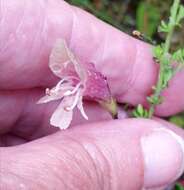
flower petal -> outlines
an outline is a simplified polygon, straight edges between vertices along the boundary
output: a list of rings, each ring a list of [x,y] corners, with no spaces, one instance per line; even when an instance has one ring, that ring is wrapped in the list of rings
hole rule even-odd
[[[82,99],[82,96],[79,97],[81,98],[79,98],[77,106],[81,113],[83,117],[87,120],[88,120],[88,116],[86,114],[84,110]]]
[[[50,93],[48,96],[47,94],[38,100],[37,104],[48,103],[48,102],[58,100],[64,97],[65,90],[64,88],[62,92],[62,89],[56,90],[56,87],[52,88],[50,91],[49,89]]]
[[[66,48],[66,44],[64,40],[62,39],[58,39],[55,44],[51,53],[50,58],[49,66],[53,73],[57,76],[61,78],[63,76],[62,73],[63,69],[67,66],[70,61],[71,63],[71,59],[68,53],[68,49]]]
[[[62,98],[61,96],[51,96],[48,95],[44,96],[38,100],[37,104],[48,103],[48,102],[58,100]]]
[[[87,78],[87,73],[85,67],[81,65],[77,59],[74,55],[69,49],[70,48],[66,47],[68,54],[70,58],[71,62],[72,63],[77,74],[83,83],[86,82]]]
[[[54,74],[61,78],[62,76],[63,78],[63,72],[62,74],[63,69],[67,69],[66,68],[70,62],[73,66],[74,67],[69,69],[73,70],[71,69],[75,70],[75,71],[80,79],[84,82],[86,81],[87,77],[87,75],[85,69],[78,61],[74,55],[67,46],[66,41],[62,39],[58,39],[52,51],[50,56],[50,60],[49,64],[50,68]]]
[[[53,114],[50,120],[50,124],[56,127],[59,127],[60,129],[64,129],[68,128],[72,120],[73,112],[73,110],[69,111],[68,111],[65,109],[68,104],[71,104],[72,100],[73,102],[73,97],[68,97],[64,99],[63,100],[57,108]]]

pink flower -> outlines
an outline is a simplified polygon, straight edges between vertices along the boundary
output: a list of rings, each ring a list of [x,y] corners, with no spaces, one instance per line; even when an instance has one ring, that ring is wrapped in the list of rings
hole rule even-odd
[[[49,66],[52,72],[61,79],[54,88],[50,89],[46,89],[46,95],[39,100],[38,103],[46,103],[52,101],[61,99],[62,100],[60,104],[54,112],[50,120],[51,125],[64,129],[68,128],[71,122],[74,108],[77,107],[80,111],[82,115],[85,119],[89,119],[88,118],[83,108],[83,101],[82,103],[84,93],[86,89],[87,75],[85,68],[81,66],[79,62],[68,48],[65,41],[61,39],[58,39],[51,53],[50,59]]]

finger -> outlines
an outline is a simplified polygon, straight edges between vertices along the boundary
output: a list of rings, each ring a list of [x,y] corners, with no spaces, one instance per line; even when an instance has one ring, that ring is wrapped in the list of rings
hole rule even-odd
[[[19,137],[25,138],[29,140],[44,136],[58,131],[58,128],[51,126],[49,121],[51,116],[53,112],[57,107],[59,102],[53,102],[48,104],[38,105],[37,103],[38,97],[43,95],[42,89],[34,88],[36,89],[13,91],[5,91],[0,94],[0,102],[2,102],[0,108],[0,134],[5,134],[10,132]],[[111,120],[112,118],[110,114],[96,103],[90,102],[85,102],[85,110],[89,118],[87,122],[76,109],[75,109],[73,120],[71,126],[80,124],[106,120]],[[122,111],[120,111],[120,117],[123,118],[125,117],[125,113]]]
[[[29,141],[25,140],[27,139],[21,138],[20,137],[10,134],[4,134],[6,135],[1,135],[0,138],[0,147],[7,147],[19,145],[23,144]]]
[[[20,146],[9,148],[1,148],[1,178],[1,187],[15,190],[21,187],[32,189],[110,189],[120,189],[124,190],[129,189],[134,190],[145,188],[157,188],[168,185],[174,181],[183,171],[184,155],[183,148],[183,141],[179,134],[174,133],[168,129],[164,129],[163,125],[153,121],[137,119],[129,120],[127,120],[98,123],[87,126],[83,126],[56,133],[56,134]]]
[[[176,133],[181,135],[183,139],[184,137],[184,135],[182,131],[183,131],[183,129],[179,127],[175,127],[177,126],[172,123],[162,119],[158,118],[154,118],[154,120],[160,123],[161,123],[167,128],[175,132]]]
[[[2,20],[0,28],[2,29],[0,39],[1,43],[0,66],[0,87],[4,89],[28,88],[38,86],[48,86],[54,84],[57,80],[48,69],[48,59],[51,49],[57,38],[64,38],[68,43],[72,50],[82,63],[87,62],[94,63],[97,70],[107,77],[112,94],[116,97],[119,102],[127,102],[133,104],[146,103],[146,96],[150,93],[151,87],[155,84],[157,76],[157,69],[152,59],[151,47],[146,44],[132,38],[104,23],[87,13],[77,8],[70,6],[63,1],[57,0],[44,2],[40,0],[36,3],[27,0],[13,1],[1,0],[2,8]],[[169,89],[164,92],[165,100],[162,106],[158,108],[157,113],[164,116],[178,112],[182,110],[184,106],[183,94],[184,88],[182,83],[184,76],[182,71],[171,83]],[[15,21],[10,25],[12,18]],[[90,46],[86,42],[91,41]],[[177,98],[173,95],[177,94]]]

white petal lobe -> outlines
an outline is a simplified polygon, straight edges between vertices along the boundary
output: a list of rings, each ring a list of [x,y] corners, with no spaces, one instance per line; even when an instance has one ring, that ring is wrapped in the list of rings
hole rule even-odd
[[[68,64],[69,63],[71,62],[68,52],[68,50],[67,50],[65,41],[62,39],[58,39],[55,44],[51,53],[50,58],[49,66],[52,72],[56,75],[61,78],[62,76],[63,78],[62,71]]]
[[[56,127],[59,127],[61,129],[67,129],[69,126],[72,120],[73,112],[71,111],[66,111],[63,106],[63,105],[62,101],[61,103],[55,111],[52,116],[50,120],[50,124]]]
[[[82,99],[82,95],[78,101],[78,102],[77,106],[81,113],[83,117],[87,120],[88,120],[88,117],[85,112],[84,109]]]

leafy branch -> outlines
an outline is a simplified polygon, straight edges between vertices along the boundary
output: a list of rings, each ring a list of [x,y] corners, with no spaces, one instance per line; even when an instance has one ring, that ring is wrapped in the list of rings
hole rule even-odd
[[[163,98],[161,95],[162,91],[168,87],[169,83],[170,80],[174,77],[177,72],[181,70],[184,64],[184,49],[179,49],[175,52],[171,52],[171,43],[174,31],[176,27],[181,27],[181,22],[184,17],[184,6],[180,5],[180,0],[174,0],[174,2],[171,8],[169,21],[168,22],[162,21],[158,29],[160,33],[161,32],[162,32],[166,34],[166,38],[164,43],[158,45],[153,48],[153,56],[159,66],[159,70],[158,79],[156,85],[152,87],[152,93],[147,99],[150,105],[148,110],[144,109],[142,105],[138,105],[136,109],[132,112],[135,117],[141,117],[150,118],[154,115],[155,107],[163,102]]]

